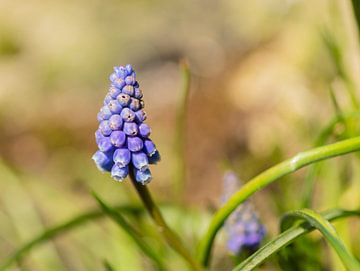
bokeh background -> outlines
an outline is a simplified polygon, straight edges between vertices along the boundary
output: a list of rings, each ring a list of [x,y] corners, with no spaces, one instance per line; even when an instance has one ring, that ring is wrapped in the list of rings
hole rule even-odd
[[[192,250],[203,232],[213,210],[219,206],[224,171],[231,166],[244,182],[265,169],[300,151],[313,147],[320,132],[335,115],[334,99],[343,111],[348,112],[354,109],[347,89],[351,88],[360,96],[360,62],[359,37],[351,2],[346,0],[303,1],[299,0],[268,0],[238,1],[234,0],[154,1],[81,1],[19,1],[1,0],[0,5],[0,250],[0,261],[22,244],[49,226],[54,225],[97,206],[89,191],[94,190],[111,204],[138,202],[130,183],[117,184],[107,175],[99,172],[91,160],[92,153],[96,150],[94,135],[97,125],[96,116],[109,84],[108,77],[115,65],[133,64],[144,93],[148,122],[152,126],[153,137],[162,155],[162,162],[152,169],[154,178],[150,188],[158,201],[165,204],[173,202],[176,167],[176,116],[182,96],[182,77],[178,62],[186,57],[191,69],[191,85],[186,117],[186,176],[180,198],[182,208],[166,207],[164,212],[171,225],[180,232]],[[116,270],[140,270],[153,268],[126,234],[108,219],[102,219],[82,226],[34,249],[28,257],[12,266],[8,270],[104,270],[102,260],[107,259]],[[360,206],[360,163],[353,155],[323,163],[325,169],[318,172],[313,202],[315,209],[320,211],[334,207],[354,209]],[[279,217],[286,211],[300,207],[306,168],[258,193],[251,199],[268,230],[268,239],[277,234]],[[314,249],[313,270],[343,270],[337,258],[316,233],[307,238],[320,249]],[[360,257],[359,221],[352,219],[336,224],[347,245]],[[232,265],[223,243],[223,238],[218,238],[213,269],[219,270]],[[159,248],[169,259],[169,270],[187,270],[183,262],[173,253]],[[343,137],[344,127],[338,124],[329,141]],[[279,270],[279,264],[272,258],[262,270]],[[144,231],[157,238],[146,218],[142,216]]]

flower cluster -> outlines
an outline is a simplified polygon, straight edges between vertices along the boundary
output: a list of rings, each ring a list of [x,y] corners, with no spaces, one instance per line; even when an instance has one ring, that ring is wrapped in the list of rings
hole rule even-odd
[[[144,103],[142,99],[143,95],[136,80],[136,74],[131,65],[114,67],[114,71],[110,76],[111,85],[105,98],[103,106],[97,116],[99,123],[99,127],[95,134],[96,141],[99,150],[92,157],[100,171],[106,171],[111,172],[111,177],[117,181],[121,181],[125,179],[129,173],[129,170],[133,170],[136,181],[145,184],[151,181],[152,176],[149,168],[149,164],[154,164],[160,160],[160,156],[153,142],[149,137],[151,130],[149,126],[144,122],[146,119],[146,114],[144,110]]]
[[[254,210],[253,206],[247,201],[237,207],[237,208],[229,217],[226,221],[224,226],[227,233],[227,246],[230,252],[236,255],[240,254],[243,249],[247,249],[254,252],[259,246],[265,235],[265,227],[261,224],[257,215]],[[228,171],[224,177],[224,193],[222,198],[222,202],[225,203],[232,195],[235,192],[240,188],[240,182],[235,173]]]

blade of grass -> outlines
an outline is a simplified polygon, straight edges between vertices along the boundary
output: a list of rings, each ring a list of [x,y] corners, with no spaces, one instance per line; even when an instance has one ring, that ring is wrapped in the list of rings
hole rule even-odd
[[[99,205],[101,209],[121,227],[135,242],[138,246],[144,253],[146,255],[153,261],[156,266],[158,270],[166,270],[163,263],[161,258],[145,241],[139,232],[132,227],[122,216],[119,212],[109,206],[103,201],[100,198],[94,191],[93,196]]]
[[[3,261],[0,265],[0,271],[3,271],[15,262],[21,260],[27,254],[35,247],[56,237],[84,224],[84,223],[98,219],[104,217],[105,215],[103,211],[96,209],[98,210],[92,210],[85,213],[79,215],[65,222],[47,229],[26,243],[15,251]],[[143,208],[136,206],[132,206],[118,206],[114,207],[115,210],[124,212],[129,213],[138,213],[143,212]]]
[[[198,250],[198,258],[204,266],[208,266],[212,247],[214,241],[217,233],[222,226],[227,217],[243,202],[249,197],[257,191],[263,188],[282,177],[296,171],[301,168],[319,161],[342,155],[360,150],[360,137],[356,137],[345,140],[332,144],[312,149],[298,154],[292,158],[274,166],[260,174],[248,182],[237,192],[217,211],[213,217],[206,233],[200,242]]]
[[[299,220],[304,220],[308,222],[312,226],[319,230],[325,238],[334,249],[342,261],[347,270],[352,271],[360,271],[360,264],[355,258],[348,250],[338,235],[334,227],[330,224],[331,223],[319,214],[312,210],[308,209],[304,209],[291,212],[290,212],[285,215],[281,224],[281,231],[283,231],[289,227],[294,221]]]
[[[175,149],[176,164],[174,183],[175,181],[175,189],[174,189],[176,197],[181,197],[183,193],[185,178],[186,180],[186,161],[185,157],[186,141],[186,114],[188,106],[191,78],[191,74],[189,66],[186,60],[182,60],[180,63],[181,72],[182,76],[182,82],[181,95],[177,110],[176,116],[175,139],[174,149]]]
[[[292,242],[296,239],[314,230],[316,228],[308,222],[304,222],[285,231],[280,234],[274,239],[263,246],[239,265],[235,267],[232,271],[248,271],[252,270],[261,264],[267,259]],[[334,209],[322,213],[325,219],[331,221],[347,217],[354,216],[360,216],[360,210],[350,211],[348,210]]]

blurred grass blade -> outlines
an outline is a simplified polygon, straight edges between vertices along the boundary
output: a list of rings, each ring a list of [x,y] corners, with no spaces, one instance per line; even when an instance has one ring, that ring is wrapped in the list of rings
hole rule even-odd
[[[175,192],[177,197],[181,197],[183,193],[185,179],[186,177],[186,160],[185,156],[186,144],[186,114],[188,106],[191,78],[191,73],[188,64],[186,60],[181,60],[180,65],[182,77],[182,86],[180,96],[181,94],[180,100],[178,104],[176,115],[175,141],[174,146],[176,156],[176,160],[175,167],[176,165],[175,176],[174,180],[175,182]]]
[[[36,246],[48,241],[55,237],[60,235],[84,224],[87,222],[101,218],[105,216],[104,212],[100,210],[93,210],[79,215],[65,222],[47,229],[25,244],[14,252],[8,257],[0,265],[0,271],[6,270],[10,265],[19,260],[20,260],[27,254]],[[143,211],[142,207],[132,206],[117,206],[113,208],[119,211],[136,214]]]
[[[342,155],[360,150],[360,136],[359,136],[332,144],[312,149],[298,154],[292,158],[282,162],[266,170],[249,181],[238,191],[216,212],[211,221],[207,231],[200,243],[198,249],[198,258],[204,266],[208,266],[212,247],[214,241],[217,233],[220,229],[227,218],[236,208],[254,193],[282,177],[298,170],[306,166],[323,160]]]
[[[149,246],[147,244],[139,232],[136,231],[116,210],[106,204],[93,192],[92,194],[98,203],[102,210],[120,226],[135,242],[138,246],[144,253],[146,255],[154,262],[158,269],[159,270],[165,270],[161,257]]]
[[[105,271],[115,271],[115,270],[107,260],[103,260],[103,263]]]
[[[325,238],[330,244],[334,249],[342,261],[347,270],[352,271],[356,271],[360,270],[360,264],[352,254],[347,249],[342,241],[339,237],[334,227],[324,217],[310,209],[303,209],[287,213],[284,217],[281,224],[281,230],[283,231],[291,225],[294,221],[299,220],[304,220],[308,222],[312,226],[319,230]]]
[[[357,25],[358,33],[360,37],[360,1],[358,0],[352,0],[353,9],[354,13],[354,15]]]
[[[231,271],[248,271],[252,270],[264,262],[268,258],[275,254],[281,249],[285,247],[299,237],[309,232],[313,231],[316,228],[308,222],[305,222],[301,224],[291,228],[285,231],[280,234],[274,239],[266,244],[262,247],[240,264]],[[325,219],[330,221],[351,216],[360,216],[360,210],[351,211],[338,209],[334,209],[329,211],[322,213]]]

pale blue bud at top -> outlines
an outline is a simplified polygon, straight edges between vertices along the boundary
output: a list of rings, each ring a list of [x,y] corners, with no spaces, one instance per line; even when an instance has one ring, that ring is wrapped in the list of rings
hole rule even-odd
[[[134,94],[134,87],[131,85],[125,85],[122,89],[122,93],[126,94],[130,96],[133,96]]]
[[[136,79],[136,74],[131,65],[114,67],[114,71],[110,76],[111,85],[107,94],[104,100],[104,104],[97,116],[99,123],[99,127],[95,134],[95,138],[99,149],[93,156],[93,159],[100,170],[111,172],[111,177],[118,181],[122,181],[129,174],[129,170],[133,170],[136,181],[143,184],[149,183],[152,177],[149,168],[149,164],[154,164],[160,160],[160,155],[156,148],[154,143],[148,138],[151,132],[150,127],[143,122],[146,120],[146,114],[142,107],[144,107],[143,94]]]
[[[266,233],[265,228],[260,222],[258,217],[253,207],[250,202],[246,201],[238,207],[229,217],[226,221],[224,226],[228,236],[227,245],[230,252],[237,255],[244,249],[247,249],[253,252],[258,249]],[[231,172],[227,172],[224,177],[224,192],[222,202],[225,203],[240,187],[240,182],[235,173]]]

